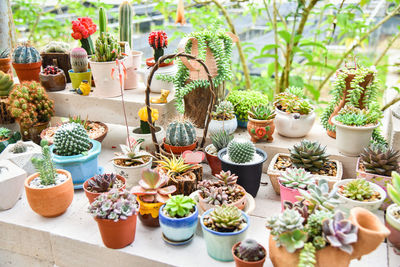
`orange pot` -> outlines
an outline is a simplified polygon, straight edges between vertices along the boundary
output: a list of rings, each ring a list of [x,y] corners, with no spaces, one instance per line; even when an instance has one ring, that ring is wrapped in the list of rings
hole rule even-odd
[[[163,145],[166,152],[172,153],[171,152],[178,155],[183,153],[184,151],[188,150],[193,151],[197,146],[197,141],[194,143],[190,145],[186,146],[174,146],[166,144],[165,139],[164,137]]]
[[[265,141],[270,142],[274,141],[272,136],[274,132],[275,128],[274,122],[272,118],[272,120],[258,120],[248,117],[248,121],[247,128],[249,134],[250,134],[252,143],[255,143],[259,141]]]
[[[35,81],[40,82],[39,75],[41,68],[42,61],[38,62],[25,64],[12,63],[13,66],[16,72],[20,82],[26,81],[30,81],[34,80]]]
[[[93,180],[95,178],[93,177],[84,182],[83,187],[85,194],[88,199],[90,204],[102,193],[95,193],[88,190],[87,191],[88,182],[89,180]],[[125,189],[126,185],[126,179],[123,177],[119,175],[117,175],[117,180],[118,178],[121,182],[122,180],[123,185],[120,189],[120,190]]]
[[[2,71],[7,74],[7,73],[11,75],[12,77],[11,60],[10,58],[0,58],[0,71]]]
[[[250,262],[251,261],[245,261],[239,258],[235,255],[235,251],[237,247],[241,244],[241,242],[237,242],[232,248],[232,252],[236,267],[261,267],[263,266],[266,259],[266,257],[267,253],[265,248],[263,246],[262,249],[263,249],[265,253],[265,257],[262,259],[258,261],[254,261]]]
[[[127,246],[133,242],[135,238],[137,219],[137,213],[130,216],[125,220],[119,220],[115,223],[113,220],[105,219],[100,219],[96,217],[94,218],[97,222],[102,239],[105,246],[109,248],[115,249],[119,249]]]
[[[57,169],[57,173],[63,174],[68,177],[67,181],[59,185],[53,187],[45,188],[33,188],[29,186],[30,181],[39,176],[39,173],[36,173],[28,177],[25,181],[25,186],[26,196],[29,204],[33,211],[45,217],[55,217],[60,215],[65,212],[72,202],[74,193],[74,189],[71,175],[67,170]]]
[[[242,210],[245,208],[246,202],[246,192],[244,188],[239,185],[236,185],[242,190],[240,191],[245,192],[245,195],[240,199],[233,203],[229,204],[229,206],[235,206],[239,209]],[[215,205],[210,204],[206,203],[203,200],[203,198],[200,193],[199,196],[199,204],[202,210],[205,211],[215,208]]]

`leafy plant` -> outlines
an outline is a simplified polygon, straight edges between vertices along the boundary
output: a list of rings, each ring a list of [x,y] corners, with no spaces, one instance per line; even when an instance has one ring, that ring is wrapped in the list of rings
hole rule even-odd
[[[400,206],[400,174],[396,172],[392,172],[392,182],[391,184],[387,184],[387,190],[388,194],[393,201],[395,203]]]
[[[54,180],[56,179],[57,173],[53,163],[50,151],[50,148],[46,145],[45,144],[42,148],[42,158],[32,158],[31,161],[35,168],[39,174],[39,178],[41,182],[42,185],[53,185],[57,182]]]
[[[283,174],[279,177],[279,180],[281,184],[288,188],[295,189],[299,188],[302,189],[306,190],[309,185],[313,183],[314,183],[314,177],[308,172],[301,168],[300,169],[294,168],[287,168]]]
[[[97,40],[96,39],[95,51],[95,55],[93,58],[94,61],[99,62],[111,62],[122,58],[121,49],[121,48],[116,39],[109,33],[101,33]]]
[[[373,195],[375,191],[368,181],[362,178],[360,178],[351,181],[345,184],[339,189],[339,193],[345,197],[354,200],[362,201],[370,199]]]
[[[274,119],[276,115],[274,110],[268,105],[260,105],[256,106],[253,106],[249,112],[248,113],[249,117],[253,119],[260,120],[270,120]]]
[[[316,249],[313,244],[308,242],[309,243],[305,243],[303,248],[300,253],[298,267],[314,267],[316,263],[316,259],[315,252],[316,254]]]
[[[150,155],[140,150],[141,143],[143,143],[144,139],[140,138],[142,139],[134,140],[132,139],[130,142],[130,146],[128,145],[120,144],[120,146],[122,153],[116,153],[116,155],[113,159],[114,161],[118,160],[122,160],[124,161],[124,165],[129,166],[131,166],[137,164],[142,164],[146,163],[145,160],[148,157],[150,157]]]
[[[234,112],[234,108],[233,104],[229,101],[228,100],[224,100],[214,107],[216,107],[216,109],[213,113],[212,111],[212,119],[222,121],[230,120],[235,118]]]
[[[360,109],[356,107],[350,106],[346,106],[340,111],[336,117],[335,116],[336,121],[340,122],[345,125],[352,126],[363,126],[371,124],[375,125],[383,115],[379,108],[379,105],[371,105],[369,109]]]
[[[307,201],[310,212],[311,213],[316,210],[333,211],[340,203],[336,194],[335,189],[330,192],[328,181],[325,179],[319,179],[317,184],[313,184],[309,185],[307,191],[300,189],[299,190],[303,198]]]
[[[241,240],[240,245],[238,245],[235,249],[235,255],[239,258],[245,261],[250,262],[258,261],[263,259],[266,255],[265,251],[262,246],[252,239],[246,239],[242,241]]]
[[[204,225],[209,228],[216,231],[221,232],[233,232],[242,230],[247,224],[244,217],[241,211],[235,206],[231,206],[223,205],[221,206],[217,206],[206,216],[204,216]]]
[[[400,155],[400,151],[396,150],[385,145],[373,143],[368,147],[363,149],[365,150],[360,154],[360,160],[364,167],[366,172],[379,175],[390,176],[393,171],[398,171],[399,167],[399,161],[398,159]]]
[[[298,144],[294,145],[292,149],[289,149],[290,153],[290,159],[293,165],[298,168],[302,168],[310,172],[317,172],[322,169],[322,168],[328,160],[329,155],[326,152],[326,146],[322,147],[318,141],[313,142],[308,140],[303,140]]]
[[[251,109],[254,106],[268,103],[268,97],[259,92],[255,91],[243,90],[237,90],[235,91],[231,91],[227,97],[227,100],[231,102],[234,106],[235,114],[236,114],[238,119],[241,120],[246,121],[248,117],[248,113]]]
[[[169,214],[170,217],[175,218],[181,218],[186,217],[191,214],[196,205],[196,202],[191,198],[187,196],[181,195],[175,195],[168,199],[165,205],[164,210],[165,212]]]
[[[108,174],[104,174],[96,175],[92,178],[94,179],[89,179],[88,182],[87,190],[98,193],[108,192],[110,189],[114,188],[115,184],[116,184],[117,178],[116,174],[112,173]]]
[[[189,170],[193,167],[193,165],[185,163],[183,158],[181,156],[177,157],[173,154],[171,159],[163,155],[160,155],[160,156],[162,160],[156,161],[155,163],[159,164],[159,167],[164,170],[165,170],[168,176],[174,177],[183,173]]]
[[[298,113],[302,115],[306,115],[312,112],[313,108],[307,99],[304,98],[304,94],[303,89],[296,87],[288,87],[286,91],[275,96],[274,106],[280,110],[287,113]]]
[[[233,135],[224,130],[218,132],[211,134],[210,133],[210,137],[211,141],[217,152],[227,147],[230,141],[233,140]]]
[[[7,128],[3,127],[0,127],[0,139],[5,139],[9,138],[11,134],[11,130]]]

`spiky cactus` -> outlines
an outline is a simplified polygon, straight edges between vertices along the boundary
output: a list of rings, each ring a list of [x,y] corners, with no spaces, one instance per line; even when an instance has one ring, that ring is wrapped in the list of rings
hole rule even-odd
[[[306,243],[300,253],[299,258],[299,262],[298,267],[314,267],[316,263],[316,258],[315,253],[316,255],[316,249],[312,243]]]
[[[99,28],[100,34],[103,33],[105,33],[107,30],[107,15],[105,9],[102,7],[100,7],[99,10]]]
[[[399,171],[399,160],[400,152],[381,144],[373,143],[368,148],[364,148],[364,151],[360,154],[360,159],[364,167],[366,172],[386,176],[390,176],[393,171]]]
[[[90,146],[90,140],[86,130],[83,126],[77,123],[67,123],[59,127],[54,136],[54,143],[55,151],[58,155],[63,156],[67,156],[78,155],[89,150]]]
[[[40,158],[32,158],[31,161],[35,168],[39,173],[39,177],[42,185],[52,185],[56,183],[55,179],[57,174],[57,173],[52,160],[50,150],[48,146],[44,145],[42,149],[42,157]]]
[[[232,206],[222,205],[223,206],[218,206],[213,210],[209,214],[209,215],[204,217],[204,224],[211,229],[215,230],[219,232],[231,232],[238,231],[244,228],[247,224],[244,217],[241,212],[236,206]]]
[[[307,140],[303,140],[298,144],[294,145],[292,149],[289,149],[290,153],[290,158],[293,165],[298,168],[302,168],[310,172],[318,172],[324,165],[328,160],[329,155],[326,152],[326,147],[322,147],[320,143],[316,141],[314,142]]]
[[[70,59],[72,68],[75,73],[87,72],[88,68],[88,56],[86,50],[82,48],[75,48],[71,50]]]
[[[175,146],[187,146],[192,144],[196,142],[196,133],[194,125],[189,121],[185,120],[175,120],[168,125],[166,133],[166,137],[165,142],[170,145]]]
[[[310,184],[314,183],[314,177],[308,172],[301,168],[300,169],[294,168],[289,168],[285,170],[285,171],[279,178],[280,183],[286,187],[288,188],[297,189],[295,188],[307,189],[307,188]]]
[[[24,64],[40,62],[41,60],[40,54],[35,48],[31,46],[27,43],[23,43],[15,48],[12,55],[12,61],[15,63],[20,64]]]
[[[68,44],[64,42],[55,41],[51,41],[43,48],[43,52],[48,53],[66,53],[70,48],[69,44]]]
[[[133,26],[132,22],[132,18],[134,15],[133,8],[130,3],[129,1],[125,1],[120,5],[119,10],[119,25],[120,41],[123,41],[128,42],[130,47],[132,48],[132,26]]]
[[[344,185],[339,189],[339,193],[345,197],[354,200],[362,201],[370,199],[374,194],[374,190],[370,183],[364,179],[360,178],[361,179],[356,179],[349,182]]]
[[[254,157],[256,150],[254,145],[250,140],[238,138],[236,138],[229,142],[227,149],[228,155],[231,161],[238,164],[250,162]]]
[[[163,56],[164,54],[164,48],[167,48],[168,43],[168,39],[167,34],[163,31],[153,31],[155,32],[151,32],[148,38],[149,45],[153,48],[154,52],[154,58],[155,62],[157,62],[159,58]]]
[[[210,133],[210,137],[211,141],[217,152],[224,148],[228,146],[229,142],[233,139],[233,135],[224,130],[218,132],[211,134]]]
[[[262,259],[266,256],[265,252],[262,246],[252,239],[246,239],[240,243],[241,244],[237,246],[235,250],[235,255],[241,259],[249,262],[258,261]]]
[[[99,62],[110,62],[120,58],[121,54],[121,48],[117,41],[111,34],[107,33],[101,33],[99,37],[97,38],[95,46],[95,52],[94,61]]]
[[[15,144],[13,146],[10,150],[12,153],[17,154],[23,153],[27,151],[28,145],[22,141],[21,140],[19,141]]]
[[[9,93],[13,87],[14,83],[12,78],[10,74],[7,74],[1,71],[0,72],[0,97],[7,96],[9,95]]]

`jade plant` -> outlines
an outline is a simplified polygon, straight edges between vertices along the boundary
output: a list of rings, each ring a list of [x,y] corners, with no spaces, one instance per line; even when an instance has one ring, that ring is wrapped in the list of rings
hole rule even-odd
[[[189,121],[185,119],[177,119],[170,123],[167,127],[166,134],[165,143],[172,146],[188,146],[196,142],[196,131],[194,125]]]
[[[219,103],[219,104],[215,106],[215,111],[213,111],[211,115],[213,120],[223,121],[230,120],[235,118],[234,112],[234,108],[233,104],[229,101],[228,100],[224,100]]]
[[[235,91],[231,91],[227,97],[227,100],[231,102],[234,106],[235,113],[238,119],[244,121],[248,120],[248,113],[251,109],[253,106],[262,105],[268,103],[268,97],[257,91],[241,90],[237,90]]]
[[[256,150],[255,146],[250,140],[238,138],[236,138],[229,142],[229,143],[227,147],[227,152],[230,160],[235,163],[240,164],[249,162],[253,160],[255,153],[256,155]]]
[[[56,180],[57,172],[54,166],[51,155],[50,150],[50,149],[45,143],[42,149],[42,157],[40,158],[32,158],[31,161],[35,168],[39,174],[40,183],[43,185],[54,185],[56,184]]]
[[[308,172],[301,168],[297,169],[298,168],[287,168],[284,173],[283,172],[279,178],[280,183],[287,188],[296,189],[298,188],[306,190],[308,186],[314,183],[314,177]]]
[[[96,175],[91,179],[88,180],[88,184],[86,189],[89,191],[97,193],[102,193],[107,192],[112,189],[115,188],[119,189],[122,185],[117,178],[116,174],[112,173],[108,174],[102,174]]]
[[[345,197],[353,200],[362,201],[371,201],[377,198],[378,197],[379,199],[379,193],[377,193],[378,195],[377,197],[374,189],[368,181],[362,178],[358,178],[360,179],[355,179],[343,185],[338,189],[338,193],[339,193]]]
[[[274,110],[268,105],[263,105],[261,104],[257,106],[253,106],[249,112],[248,113],[249,117],[256,120],[270,120],[274,119],[276,115]]]
[[[215,231],[220,232],[234,232],[239,231],[245,228],[247,224],[246,220],[242,213],[236,206],[232,206],[222,205],[223,206],[218,206],[213,209],[208,215],[204,216],[203,221],[204,225],[208,228]]]
[[[252,239],[246,239],[242,241],[241,241],[239,245],[235,248],[234,252],[236,256],[244,261],[251,262],[262,260],[266,255],[266,253],[263,247],[254,240]]]
[[[290,153],[290,159],[293,165],[298,168],[302,168],[310,172],[317,172],[322,169],[325,164],[328,160],[329,155],[326,152],[326,146],[322,147],[320,143],[316,141],[315,142],[307,140],[303,140],[298,144],[294,145],[292,149],[289,149]]]
[[[175,195],[168,199],[163,210],[164,210],[166,214],[173,218],[183,218],[188,216],[194,211],[196,204],[196,202],[191,198],[187,196],[181,195]]]
[[[399,171],[399,161],[400,151],[390,148],[386,145],[376,143],[372,143],[369,147],[365,148],[363,152],[360,155],[360,160],[366,172],[379,175],[386,176],[390,176],[393,171]]]
[[[306,115],[312,112],[313,108],[310,103],[309,100],[305,99],[305,96],[302,88],[294,87],[289,87],[283,92],[277,95],[276,94],[274,105],[277,109],[287,113],[297,113],[301,115]]]
[[[153,48],[154,52],[154,61],[157,62],[161,56],[162,57],[164,54],[164,48],[167,48],[168,42],[168,38],[167,34],[163,31],[155,31],[150,33],[148,39],[149,45]]]
[[[54,149],[57,154],[61,156],[70,156],[77,155],[85,153],[90,149],[91,143],[87,132],[84,127],[80,124],[73,122],[64,124],[59,127],[54,135]]]

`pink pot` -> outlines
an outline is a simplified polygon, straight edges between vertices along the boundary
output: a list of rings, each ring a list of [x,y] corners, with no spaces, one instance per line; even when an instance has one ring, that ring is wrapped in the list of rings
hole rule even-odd
[[[129,61],[129,66],[126,70],[127,74],[127,78],[125,80],[124,88],[125,90],[130,89],[134,89],[138,88],[139,74],[138,76],[137,70],[140,69],[143,52],[139,51],[131,51],[131,55],[127,57],[127,61]]]
[[[294,189],[286,187],[280,183],[279,178],[278,180],[280,188],[281,206],[282,212],[284,209],[284,203],[285,201],[289,201],[293,203],[298,201],[296,198],[296,196],[301,196],[301,195],[298,189]]]

